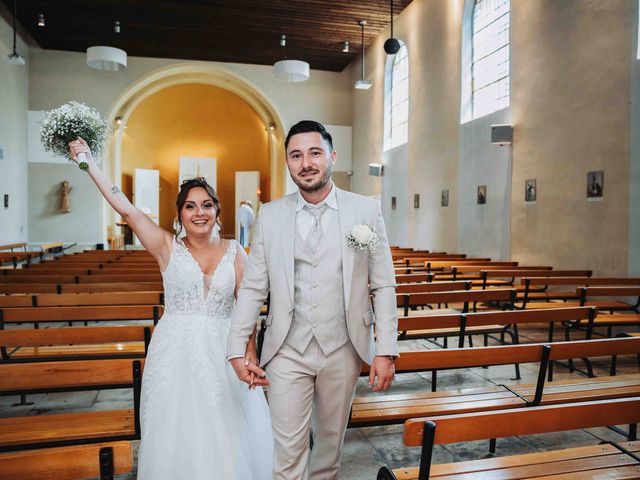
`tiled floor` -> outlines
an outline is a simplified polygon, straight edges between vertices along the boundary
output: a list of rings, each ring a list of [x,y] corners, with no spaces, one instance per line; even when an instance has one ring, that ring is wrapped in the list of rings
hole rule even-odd
[[[349,480],[374,479],[378,468],[384,464],[394,467],[417,465],[419,461],[419,449],[411,449],[403,446],[401,436],[402,426],[386,426],[347,430],[340,478]],[[17,397],[0,397],[0,417],[43,414],[57,412],[116,409],[129,407],[132,403],[132,393],[123,389],[95,392],[54,393],[43,395],[29,395],[28,400],[34,405],[22,406],[12,406],[17,401]],[[605,428],[513,438],[498,441],[497,455],[531,452],[549,449],[594,444],[602,440],[620,441],[623,437]],[[438,373],[438,390],[457,388],[468,388],[485,385],[514,383],[514,366],[462,369]],[[472,442],[436,447],[434,463],[448,462],[488,457],[488,442]],[[393,394],[430,389],[431,374],[412,373],[399,375],[389,394]],[[521,342],[546,341],[546,330],[534,328],[521,329]],[[523,364],[521,368],[521,383],[535,383],[537,375],[536,365]],[[401,350],[412,350],[438,347],[426,340],[415,340],[401,343]],[[638,372],[638,367],[633,357],[619,360],[618,369],[621,373]],[[603,359],[595,364],[597,375],[606,375],[608,371],[608,361]],[[365,381],[361,379],[357,391],[357,395],[372,395]],[[566,369],[558,367],[555,379],[561,379],[571,376]],[[136,474],[120,477],[134,480]]]

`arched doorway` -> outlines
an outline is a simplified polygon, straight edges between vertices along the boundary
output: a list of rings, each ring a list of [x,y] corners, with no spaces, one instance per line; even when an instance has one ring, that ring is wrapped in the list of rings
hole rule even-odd
[[[149,74],[132,84],[114,101],[107,113],[107,119],[113,126],[117,117],[121,119],[121,126],[125,125],[138,106],[149,97],[169,87],[186,84],[201,84],[214,86],[228,91],[244,100],[255,112],[264,125],[268,139],[268,149],[270,160],[270,180],[269,187],[271,200],[284,195],[286,167],[284,161],[284,150],[283,145],[284,129],[277,110],[262,92],[243,78],[216,65],[197,64],[186,63],[163,68]],[[122,188],[122,153],[124,129],[117,127],[107,148],[105,159],[105,170],[118,186]],[[114,223],[116,215],[106,204],[103,210],[103,232],[106,232],[106,226]]]

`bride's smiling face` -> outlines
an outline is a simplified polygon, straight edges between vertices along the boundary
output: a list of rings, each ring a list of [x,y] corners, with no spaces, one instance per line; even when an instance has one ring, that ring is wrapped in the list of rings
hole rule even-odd
[[[201,187],[195,187],[190,190],[180,213],[182,223],[188,235],[210,235],[217,219],[217,211],[214,201],[209,195],[205,189]]]

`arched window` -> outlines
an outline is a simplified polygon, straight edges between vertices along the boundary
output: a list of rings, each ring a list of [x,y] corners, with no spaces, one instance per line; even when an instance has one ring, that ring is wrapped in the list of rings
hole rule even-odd
[[[387,88],[385,89],[386,99],[385,144],[385,150],[391,149],[406,143],[408,139],[409,95],[409,68],[408,51],[406,45],[402,44],[400,49],[390,62],[390,66],[387,76]]]
[[[509,41],[510,19],[510,0],[476,0],[473,11],[472,56],[472,117],[477,118],[510,106],[510,54]]]

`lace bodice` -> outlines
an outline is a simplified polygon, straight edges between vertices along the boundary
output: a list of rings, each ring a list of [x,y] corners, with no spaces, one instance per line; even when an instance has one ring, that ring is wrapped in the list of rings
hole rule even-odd
[[[235,261],[237,246],[234,240],[229,241],[229,245],[213,274],[209,276],[205,275],[197,262],[186,247],[181,241],[174,238],[171,256],[167,269],[162,273],[164,286],[165,304],[165,313],[176,314],[199,314],[217,318],[226,318],[230,316],[234,307],[235,273]]]

